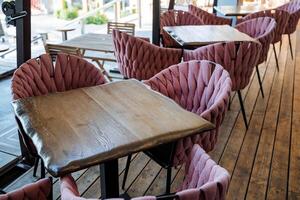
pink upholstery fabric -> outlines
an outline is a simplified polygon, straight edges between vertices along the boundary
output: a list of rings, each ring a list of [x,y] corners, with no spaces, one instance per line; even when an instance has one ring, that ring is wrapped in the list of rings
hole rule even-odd
[[[262,11],[250,14],[238,20],[238,23],[240,23],[250,19],[261,17],[269,17],[274,18],[277,24],[276,27],[275,31],[275,35],[272,42],[274,44],[280,41],[281,41],[282,34],[284,34],[289,18],[289,13],[285,11],[281,10],[264,10],[266,11]]]
[[[113,32],[113,37],[115,49],[115,53],[117,61],[121,74],[126,78],[134,78],[139,80],[143,80],[148,79],[169,66],[181,62],[182,50],[178,49],[162,48],[135,37],[119,31],[115,30]]]
[[[209,60],[217,63],[224,67],[229,73],[232,81],[232,90],[235,91],[243,89],[248,85],[251,76],[254,68],[257,64],[261,51],[261,45],[257,42],[242,42],[238,43],[232,42],[226,43],[219,43],[201,47],[193,51],[189,50],[184,50],[184,61],[195,60]]]
[[[203,149],[199,145],[195,144],[191,149],[185,168],[185,178],[179,190],[176,194],[180,200],[221,200],[225,199],[229,183],[230,177],[227,171],[223,168],[215,163]],[[75,182],[73,178],[69,175],[61,178],[61,194],[62,200],[86,200],[83,198],[79,197],[79,193]],[[133,198],[132,200],[156,200],[156,196],[146,196],[142,197]]]
[[[260,54],[260,57],[258,61],[258,64],[265,62],[267,59],[269,49],[270,45],[272,42],[275,34],[276,22],[273,18],[267,17],[258,17],[260,18],[256,18],[249,20],[247,20],[237,25],[236,28],[237,29],[242,32],[247,34],[252,37],[257,39],[261,44],[262,46],[262,50]]]
[[[18,68],[13,75],[11,88],[14,100],[27,97],[45,95],[49,93],[58,92],[84,87],[99,85],[106,82],[104,77],[100,71],[94,65],[83,59],[75,56],[64,54],[58,54],[54,65],[52,61],[50,54],[43,54],[38,58],[29,60]],[[25,145],[29,151],[33,156],[37,155],[35,147],[30,139],[26,135],[21,133],[21,135]]]
[[[294,0],[287,3],[285,4],[277,8],[277,9],[286,11],[287,12],[290,14],[289,20],[284,32],[284,34],[291,34],[295,32],[297,27],[298,22],[300,17],[300,0]]]
[[[21,188],[4,195],[0,195],[0,200],[47,200],[51,192],[52,185],[50,179],[46,178],[40,180],[35,183],[29,184]]]
[[[214,130],[188,137],[177,142],[176,151],[173,161],[173,165],[176,166],[187,161],[188,156],[194,144],[199,144],[207,151],[211,151],[214,147],[217,141],[219,127],[223,120],[227,108],[231,86],[231,81],[228,72],[221,66],[208,61],[198,61],[194,60],[169,67],[145,82],[144,83],[148,85],[154,90],[172,99],[185,109],[189,111],[197,114],[211,122],[217,127]]]
[[[208,11],[203,10],[200,8],[193,5],[189,5],[188,8],[189,12],[194,15],[201,19],[202,23],[206,25],[231,25],[232,23],[232,19],[228,18],[219,17],[213,14],[206,12]]]
[[[216,164],[205,152],[199,145],[194,145],[191,152],[189,156],[189,161],[185,167],[186,173],[184,181],[180,189],[181,191],[176,193],[178,194],[180,200],[199,200],[203,199],[220,200],[225,199],[229,183],[230,177],[227,171],[223,168]]]
[[[203,22],[197,17],[193,15],[188,12],[178,10],[171,10],[164,12],[160,17],[160,27],[163,44],[166,47],[177,47],[178,45],[169,35],[169,34],[164,31],[163,28],[165,26],[172,26],[191,25],[203,25]]]
[[[88,200],[85,198],[80,197],[80,195],[75,181],[71,175],[67,175],[65,176],[60,178],[60,183],[61,199],[64,200]],[[95,199],[88,199],[91,200],[97,200]]]
[[[65,54],[58,54],[55,65],[52,62],[51,57],[47,54],[43,54],[37,59],[30,59],[25,63],[20,66],[15,72],[12,79],[12,86],[13,99],[17,99],[48,94],[48,93],[59,92],[83,87],[99,85],[106,82],[104,77],[98,69],[94,65],[83,59],[76,56],[69,55]]]

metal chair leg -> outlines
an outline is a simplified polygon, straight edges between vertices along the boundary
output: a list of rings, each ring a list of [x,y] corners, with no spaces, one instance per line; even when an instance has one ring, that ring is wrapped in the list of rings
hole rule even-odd
[[[41,158],[41,178],[45,178],[45,168],[43,160]]]
[[[123,180],[122,184],[122,188],[124,191],[125,187],[125,186],[129,170],[131,160],[132,156],[133,155],[128,155],[126,163],[126,167],[125,168]]]
[[[273,49],[276,62],[277,69],[279,72],[279,66],[278,59],[276,51],[275,44],[271,44],[273,45]]]
[[[170,194],[171,186],[171,181],[172,167],[168,167],[167,169],[167,173],[166,186],[166,194]]]
[[[293,52],[292,47],[291,38],[290,34],[288,34],[289,44],[291,56],[292,60],[293,58]]]
[[[39,161],[39,157],[36,157],[34,161],[34,165],[33,176],[36,177],[36,174],[38,166]]]
[[[260,75],[258,68],[258,66],[256,66],[256,72],[258,77],[258,81],[260,86],[260,90],[263,98],[264,98],[264,94],[263,87]]]
[[[248,124],[245,111],[244,107],[243,102],[242,96],[240,90],[238,90],[237,93],[238,93],[238,97],[240,102],[241,109],[244,121],[247,131],[248,129]]]

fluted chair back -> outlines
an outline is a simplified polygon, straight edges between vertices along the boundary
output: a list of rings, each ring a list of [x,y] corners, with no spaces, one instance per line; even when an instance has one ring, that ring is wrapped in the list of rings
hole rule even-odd
[[[182,139],[177,142],[175,155],[173,159],[173,165],[175,166],[186,162],[188,155],[194,143],[199,144],[207,151],[211,151],[214,147],[217,141],[219,128],[226,113],[231,89],[231,82],[229,74],[222,66],[209,61],[200,61],[194,60],[192,61],[186,62],[174,65],[162,71],[150,79],[144,82],[144,83],[148,85],[154,90],[172,99],[176,102],[183,108],[200,116],[211,122],[215,125],[215,129],[204,133],[198,134]]]
[[[12,89],[13,99],[17,99],[35,96],[45,95],[49,93],[58,92],[62,92],[68,90],[84,87],[98,85],[102,84],[106,82],[104,77],[98,69],[92,64],[85,60],[81,58],[76,56],[59,53],[57,56],[55,64],[53,63],[51,58],[49,54],[44,54],[37,58],[31,59],[26,62],[19,67],[15,72],[12,79]]]
[[[260,43],[256,42],[229,42],[225,43],[219,43],[201,47],[195,50],[184,50],[183,59],[184,61],[195,60],[203,60],[203,59],[215,62],[219,64],[225,68],[229,72],[232,82],[232,90],[235,91],[244,89],[248,84],[254,68],[257,64],[260,57],[261,50],[262,48]]]
[[[281,41],[282,35],[284,34],[289,18],[289,13],[283,10],[279,10],[277,9],[275,10],[268,10],[256,12],[248,15],[238,20],[238,23],[245,22],[243,21],[249,20],[254,18],[263,17],[270,17],[275,19],[276,23],[275,35],[272,42],[274,44],[280,41]]]
[[[120,31],[114,30],[113,33],[113,38],[115,49],[115,53],[117,61],[118,66],[122,75],[126,78],[134,78],[140,80],[145,80],[150,78],[162,70],[166,68],[171,65],[181,62],[182,54],[182,50],[180,49],[163,48],[152,44],[142,39],[134,37]]]
[[[289,13],[290,15],[287,25],[285,29],[284,34],[291,34],[295,32],[297,27],[298,22],[300,17],[300,0],[293,0],[277,8],[277,9],[282,10],[283,10]]]
[[[185,177],[183,183],[177,193],[165,196],[160,196],[159,199],[162,200],[178,199],[179,200],[221,200],[225,199],[229,184],[230,176],[227,170],[216,164],[202,148],[198,145],[194,145],[191,150],[185,169]],[[79,197],[79,193],[75,182],[72,176],[68,175],[60,179],[61,187],[62,200],[86,200],[86,199]],[[154,196],[147,196],[134,198],[131,200],[154,200],[158,199]]]
[[[162,42],[165,47],[177,47],[178,45],[171,37],[168,33],[163,30],[163,27],[166,26],[172,26],[191,25],[203,25],[203,22],[197,17],[193,15],[188,12],[183,11],[179,10],[169,10],[160,15],[160,33],[162,38]]]
[[[43,179],[42,179],[34,183],[26,185],[19,189],[13,191],[6,194],[0,195],[0,200],[52,200],[52,183],[51,179],[47,178]]]
[[[261,44],[262,46],[262,50],[259,57],[258,64],[265,62],[267,59],[269,49],[270,45],[272,42],[275,35],[276,23],[276,22],[273,18],[267,17],[258,17],[260,18],[256,18],[249,20],[247,20],[237,25],[235,28],[244,33],[252,37],[252,38],[256,38]]]
[[[193,5],[189,5],[188,8],[188,12],[200,18],[203,23],[203,24],[208,25],[231,25],[232,23],[232,19],[230,18],[225,18],[217,16],[214,14],[212,14],[198,7]]]

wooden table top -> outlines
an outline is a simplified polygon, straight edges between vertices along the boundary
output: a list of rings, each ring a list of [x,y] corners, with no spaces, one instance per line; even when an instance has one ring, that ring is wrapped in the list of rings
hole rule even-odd
[[[68,47],[72,47],[77,48],[84,50],[87,50],[98,51],[114,53],[114,47],[113,42],[112,35],[107,34],[103,34],[87,33],[89,34],[84,34],[75,38],[68,40],[64,41],[58,45],[60,45]]]
[[[45,164],[50,174],[56,177],[102,163],[106,161],[118,158],[165,143],[171,142],[190,135],[214,128],[212,124],[195,114],[187,111],[182,108],[172,100],[162,95],[147,88],[142,83],[135,80],[126,80],[93,87],[83,88],[60,93],[56,93],[44,96],[34,97],[19,100],[12,102],[14,110],[22,125],[26,134],[31,138]]]
[[[184,47],[187,46],[202,46],[214,43],[222,42],[239,41],[256,41],[255,39],[247,35],[228,25],[199,25],[197,26],[177,26],[163,27],[164,30],[179,44]]]
[[[252,13],[270,9],[273,9],[283,4],[285,2],[275,2],[277,3],[267,4],[258,4],[250,5],[252,4],[246,5],[242,5],[224,6],[215,6],[214,9],[218,12],[225,16],[245,16]]]

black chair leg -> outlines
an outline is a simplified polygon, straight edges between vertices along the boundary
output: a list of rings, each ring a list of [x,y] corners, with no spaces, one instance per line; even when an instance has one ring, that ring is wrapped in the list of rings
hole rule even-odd
[[[280,51],[281,53],[282,45],[282,40],[280,40]]]
[[[166,186],[166,194],[170,194],[171,186],[171,181],[172,167],[168,167],[167,169],[167,173]]]
[[[43,160],[41,158],[41,178],[45,178],[45,168]]]
[[[128,155],[127,159],[126,164],[124,175],[122,184],[122,188],[124,191],[125,187],[125,186],[129,170],[131,160],[132,156],[133,155]]]
[[[39,161],[39,157],[35,157],[34,161],[34,165],[33,176],[36,177],[36,174],[38,166]]]
[[[263,98],[264,98],[264,94],[263,87],[260,75],[258,68],[258,66],[256,66],[256,72],[258,77],[258,81],[260,86],[260,90]]]
[[[276,62],[277,69],[279,72],[279,66],[278,59],[276,51],[275,44],[273,44],[273,49]]]
[[[248,129],[248,124],[245,111],[244,107],[243,102],[242,96],[240,90],[238,90],[237,93],[238,93],[238,97],[240,102],[241,109],[244,121],[247,131]]]
[[[292,47],[291,38],[290,34],[288,34],[289,44],[291,56],[292,60],[293,58],[293,52]]]

